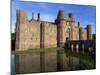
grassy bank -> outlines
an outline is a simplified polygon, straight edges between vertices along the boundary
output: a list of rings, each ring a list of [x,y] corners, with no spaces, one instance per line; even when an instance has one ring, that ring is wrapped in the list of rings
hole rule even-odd
[[[23,52],[21,53],[32,52],[40,52],[49,51],[53,51],[64,50],[64,48],[61,48],[56,47],[52,48],[31,48],[27,49],[19,50],[12,51],[12,53],[16,53],[21,52],[19,53]]]

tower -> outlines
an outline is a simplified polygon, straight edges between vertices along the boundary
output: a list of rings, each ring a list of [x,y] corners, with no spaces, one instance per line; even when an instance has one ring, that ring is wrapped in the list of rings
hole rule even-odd
[[[57,28],[57,46],[59,47],[63,47],[66,39],[66,17],[64,15],[64,11],[63,10],[59,10],[58,15],[56,20]]]
[[[24,30],[27,25],[26,26],[27,22],[27,13],[23,11],[17,10],[16,17],[16,30],[15,31],[16,35],[15,46],[17,50],[19,49],[23,49],[25,46],[24,42],[26,41],[24,39],[20,39],[24,37],[23,34],[24,34]]]
[[[81,26],[79,29],[79,40],[84,40],[83,35],[83,28]]]
[[[68,21],[67,21],[69,25],[70,30],[69,33],[70,34],[69,37],[70,40],[74,40],[74,24],[75,26],[74,22],[75,24],[74,15],[71,13],[69,13],[68,16]]]
[[[87,40],[92,40],[92,29],[91,25],[87,25]]]

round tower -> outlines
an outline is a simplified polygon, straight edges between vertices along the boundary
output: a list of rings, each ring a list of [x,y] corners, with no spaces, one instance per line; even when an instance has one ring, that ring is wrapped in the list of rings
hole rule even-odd
[[[87,25],[87,40],[92,40],[92,29],[91,25]]]
[[[56,20],[57,28],[57,46],[59,47],[63,47],[66,39],[66,17],[64,15],[64,11],[63,10],[59,10],[58,15]]]

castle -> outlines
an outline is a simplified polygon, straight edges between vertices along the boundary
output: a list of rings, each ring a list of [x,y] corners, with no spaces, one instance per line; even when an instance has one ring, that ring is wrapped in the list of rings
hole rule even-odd
[[[67,18],[65,17],[64,12],[63,10],[59,10],[57,17],[55,21],[56,22],[52,22],[42,21],[40,18],[40,13],[38,13],[37,17],[37,21],[34,17],[34,13],[32,13],[32,19],[30,20],[28,20],[27,15],[27,13],[23,11],[17,10],[16,17],[16,31],[15,29],[16,35],[16,42],[15,46],[17,50],[23,50],[31,48],[42,48],[59,47],[63,47],[66,40],[66,39],[69,40],[92,40],[92,28],[90,24],[85,27],[87,28],[82,28],[79,21],[76,26],[75,23],[75,19],[73,14],[71,13],[69,13]]]

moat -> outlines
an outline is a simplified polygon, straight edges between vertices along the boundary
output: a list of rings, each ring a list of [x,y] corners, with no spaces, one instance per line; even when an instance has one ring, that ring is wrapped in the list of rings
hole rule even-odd
[[[11,59],[12,59],[11,63],[12,61],[12,75],[15,73],[19,74],[30,73],[34,73],[49,72],[64,71],[82,70],[95,69],[95,56],[92,52],[92,54],[88,52],[83,52],[85,53],[79,52],[81,53],[71,52],[71,50],[66,51],[60,50],[54,50],[48,51],[48,50],[46,51],[26,51],[12,52]]]

